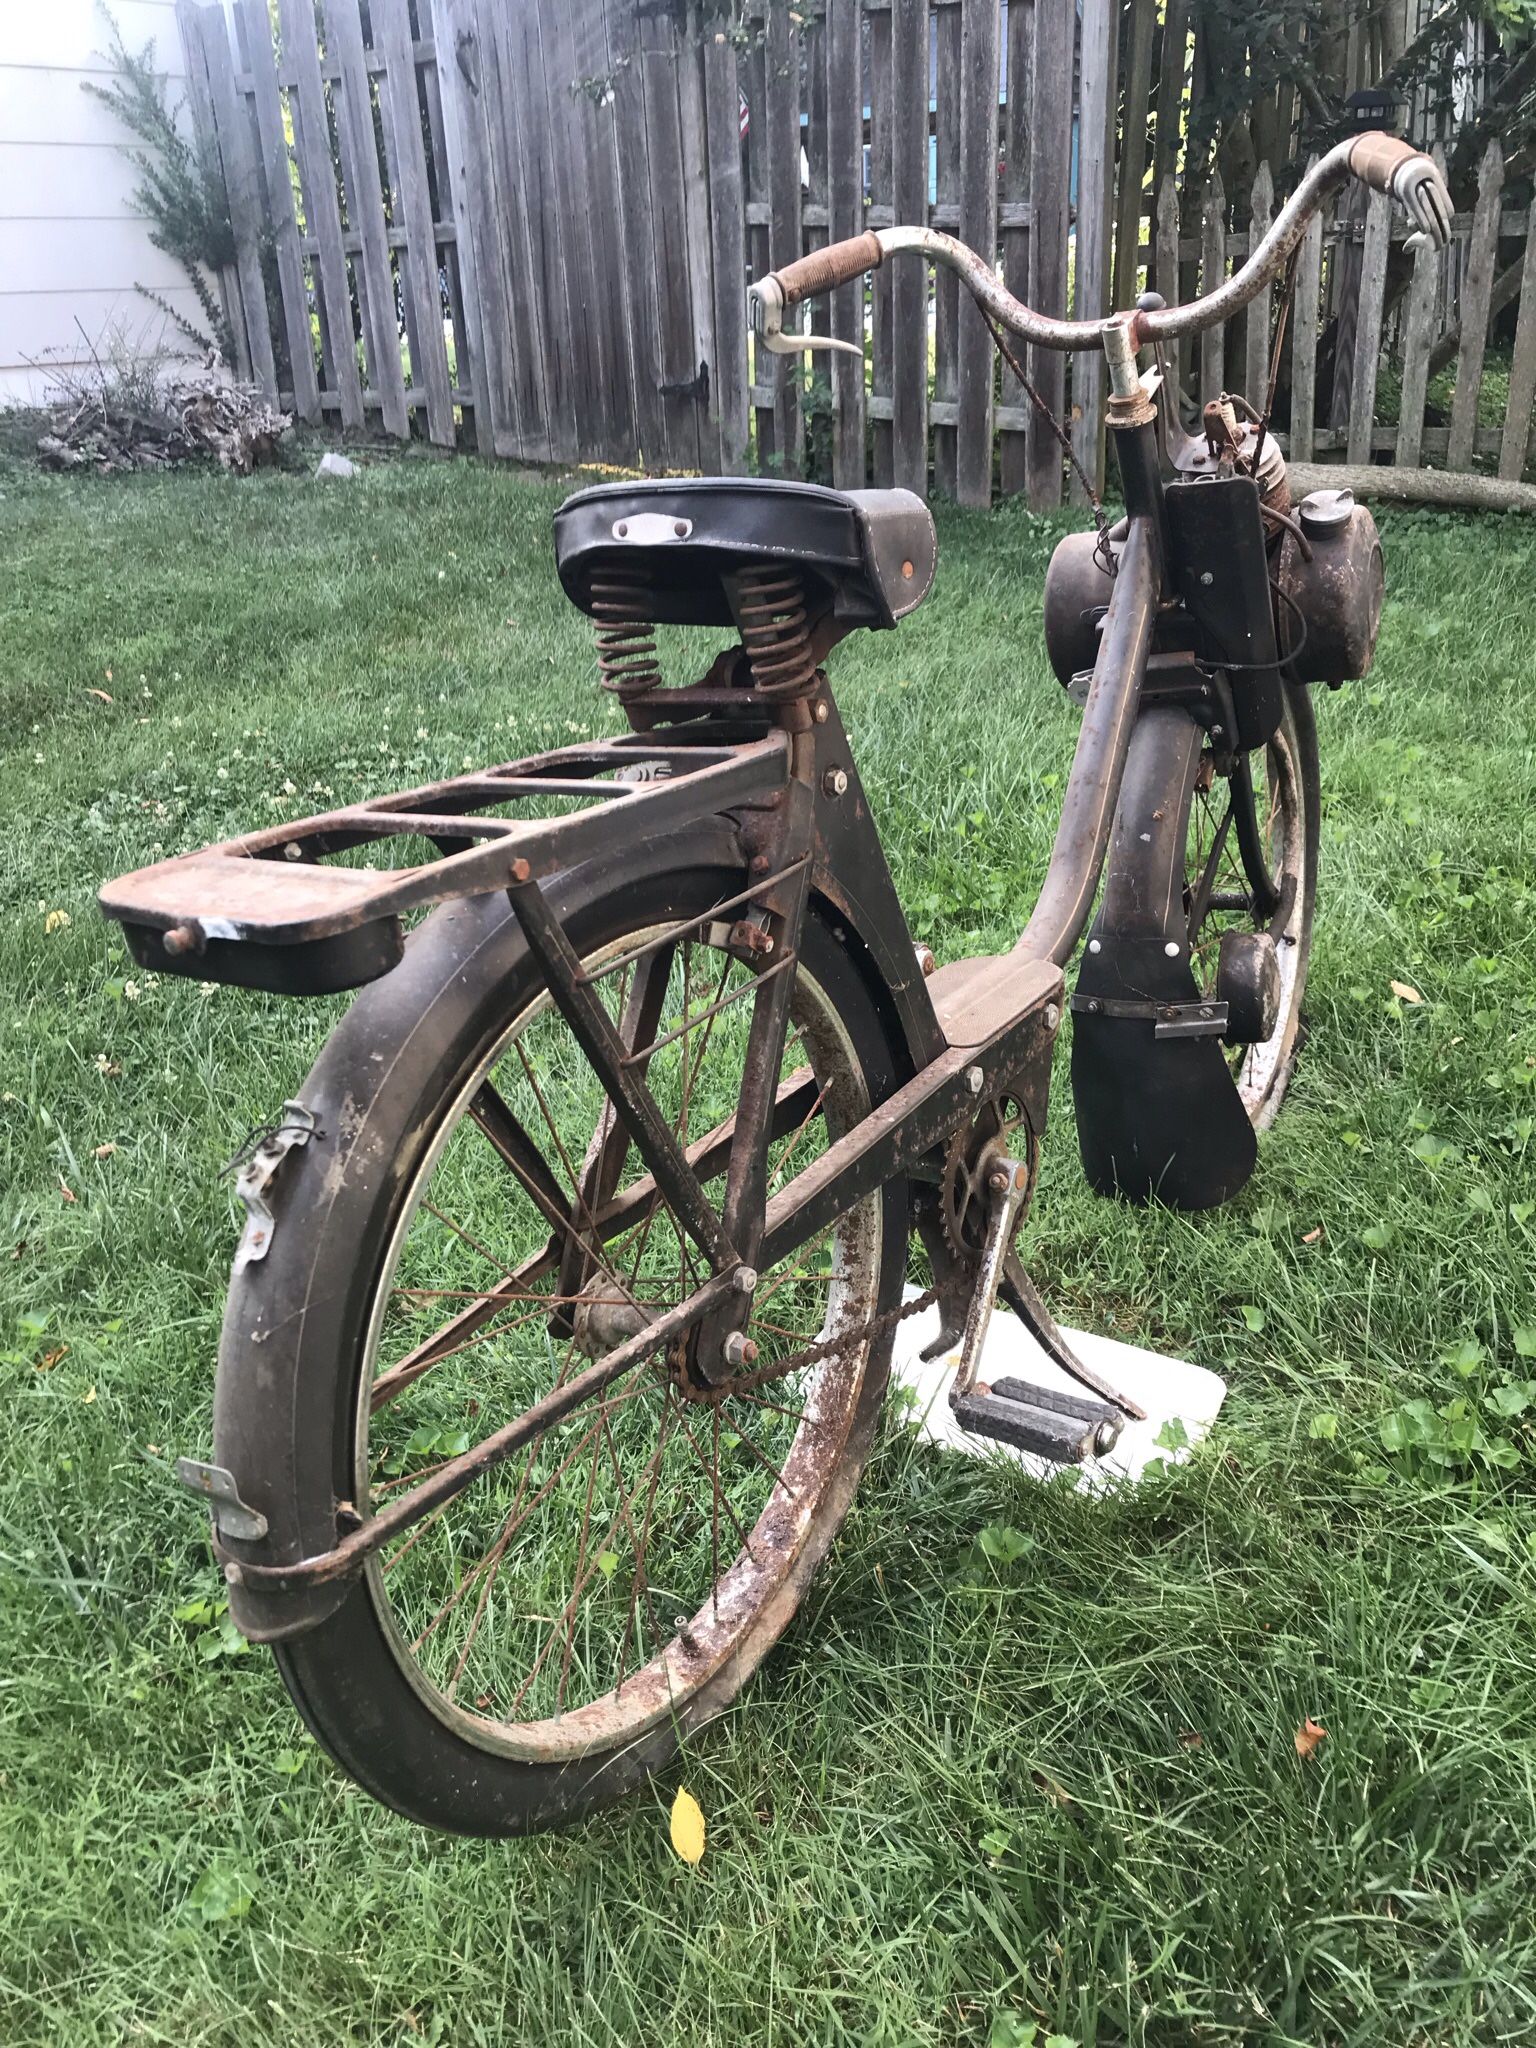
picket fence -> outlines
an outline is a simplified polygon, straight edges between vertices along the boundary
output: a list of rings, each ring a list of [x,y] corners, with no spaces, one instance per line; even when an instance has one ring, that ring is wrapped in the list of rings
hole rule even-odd
[[[825,475],[841,487],[894,482],[983,506],[998,489],[1057,505],[1070,482],[1057,441],[992,347],[958,281],[903,260],[816,308],[818,326],[863,346],[865,357],[776,358],[753,348],[744,310],[747,279],[863,227],[924,219],[993,254],[1008,285],[1044,313],[1096,317],[1149,285],[1182,302],[1239,264],[1276,204],[1268,165],[1241,195],[1180,187],[1178,126],[1191,48],[1180,0],[892,0],[824,0],[804,13],[776,3],[743,35],[649,0],[264,0],[178,1],[195,123],[225,172],[238,257],[221,281],[242,370],[312,423],[327,420],[525,461]],[[1286,347],[1290,452],[1523,472],[1536,384],[1536,212],[1502,208],[1500,152],[1490,145],[1475,211],[1457,218],[1450,251],[1409,253],[1385,199],[1349,199],[1304,245]],[[1259,399],[1270,354],[1274,291],[1178,363],[1191,401],[1231,383]],[[1103,363],[1037,352],[1025,367],[1090,473],[1103,474]],[[1478,425],[1488,326],[1518,290],[1519,310],[1504,422]],[[1254,112],[1254,134],[1284,150],[1294,115],[1281,88]],[[1341,365],[1327,419],[1318,417],[1319,352]],[[1450,413],[1430,403],[1433,373],[1455,363]],[[1377,419],[1384,364],[1396,388],[1396,421]],[[1501,243],[1524,249],[1501,273]]]

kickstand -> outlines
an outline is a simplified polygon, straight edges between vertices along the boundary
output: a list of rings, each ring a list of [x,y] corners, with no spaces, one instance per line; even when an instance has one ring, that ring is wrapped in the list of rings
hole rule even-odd
[[[1146,1420],[1146,1411],[1085,1364],[1067,1342],[1023,1266],[1011,1245],[1007,1251],[997,1290],[1045,1354],[1068,1375],[1134,1420]]]

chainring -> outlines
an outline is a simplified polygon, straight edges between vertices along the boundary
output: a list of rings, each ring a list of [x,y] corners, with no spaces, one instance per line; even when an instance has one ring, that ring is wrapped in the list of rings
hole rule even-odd
[[[939,1214],[945,1237],[956,1257],[967,1264],[977,1260],[985,1244],[992,1205],[985,1180],[998,1153],[1014,1149],[1013,1133],[1023,1124],[1031,1184],[1035,1176],[1035,1140],[1017,1103],[1005,1096],[982,1105],[973,1120],[956,1132],[947,1145],[940,1191]]]

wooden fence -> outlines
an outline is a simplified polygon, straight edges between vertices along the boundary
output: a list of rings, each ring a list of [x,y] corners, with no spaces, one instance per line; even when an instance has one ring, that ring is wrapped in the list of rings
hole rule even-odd
[[[238,256],[222,283],[244,371],[310,421],[332,419],[518,459],[733,471],[750,466],[943,491],[973,505],[1020,490],[1038,507],[1060,503],[1068,478],[1057,441],[1013,376],[996,366],[982,322],[954,279],[903,260],[815,308],[816,325],[863,346],[865,357],[776,357],[752,349],[744,314],[747,278],[863,227],[926,220],[993,254],[1008,285],[1044,313],[1096,317],[1152,282],[1171,302],[1212,287],[1272,216],[1268,167],[1241,193],[1180,189],[1179,138],[1200,65],[1180,0],[824,0],[801,14],[778,1],[739,38],[648,0],[266,0],[179,1],[195,120],[223,160]],[[1468,466],[1494,456],[1506,476],[1524,467],[1536,365],[1536,215],[1502,208],[1497,150],[1490,149],[1475,213],[1458,218],[1451,252],[1407,254],[1387,201],[1345,202],[1341,219],[1315,226],[1300,263],[1286,362],[1292,452]],[[1263,385],[1275,309],[1271,292],[1224,332],[1205,336],[1180,365],[1189,396]],[[1037,353],[1025,368],[1090,472],[1102,471],[1103,362]],[[1477,424],[1486,336],[1517,268],[1521,303],[1505,425]],[[1296,111],[1282,86],[1254,107],[1253,135],[1284,150]],[[1426,424],[1431,374],[1448,354],[1456,369],[1448,421]],[[1318,412],[1320,346],[1337,393],[1325,419]],[[1398,417],[1377,421],[1387,364]],[[1524,255],[1499,273],[1500,244],[1523,243]]]

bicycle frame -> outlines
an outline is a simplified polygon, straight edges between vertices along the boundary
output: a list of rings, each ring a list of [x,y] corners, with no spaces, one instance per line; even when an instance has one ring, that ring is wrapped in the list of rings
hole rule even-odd
[[[708,1277],[689,1300],[575,1377],[532,1419],[526,1416],[446,1464],[324,1555],[277,1568],[223,1556],[240,1583],[279,1592],[346,1580],[367,1556],[682,1328],[700,1325],[701,1350],[718,1357],[751,1312],[741,1270],[778,1263],[891,1178],[920,1172],[981,1101],[1011,1094],[1036,1137],[1043,1128],[1052,1051],[1062,1018],[1062,966],[1079,938],[1098,884],[1164,578],[1156,433],[1148,423],[1131,428],[1124,463],[1131,516],[1045,885],[1024,933],[981,991],[941,1019],[931,999],[825,675],[810,703],[761,709],[704,688],[668,692],[640,713],[650,729],[516,761],[233,839],[117,879],[100,896],[142,965],[292,993],[329,991],[377,977],[400,959],[404,913],[504,888],[551,991],[648,1173],[616,1201],[599,1146],[591,1184],[611,1199],[596,1214],[604,1238],[630,1225],[647,1200],[665,1199],[707,1263]],[[637,1013],[629,1042],[612,1021],[581,962],[546,899],[545,881],[625,836],[725,827],[749,879],[741,891],[643,949],[664,962],[669,943],[703,928],[755,967],[747,1080],[735,1117],[684,1150],[646,1088],[647,1026]],[[770,1199],[762,1170],[770,1140],[804,1116],[807,1082],[766,1083],[780,1069],[801,917],[812,890],[838,910],[895,1007],[908,1070],[892,1094]],[[413,836],[434,841],[437,858],[384,873],[323,864],[330,855]],[[554,1219],[527,1132],[491,1134],[515,1176]],[[534,820],[486,815],[491,807],[554,797],[581,803],[570,816]],[[705,1185],[724,1174],[724,1202],[712,1203]],[[630,1008],[644,1011],[642,971]]]

